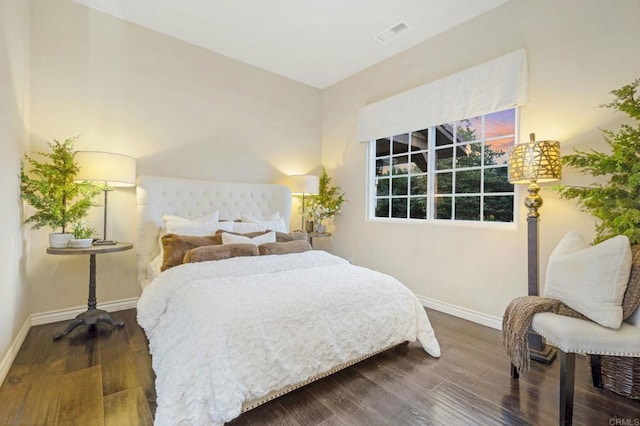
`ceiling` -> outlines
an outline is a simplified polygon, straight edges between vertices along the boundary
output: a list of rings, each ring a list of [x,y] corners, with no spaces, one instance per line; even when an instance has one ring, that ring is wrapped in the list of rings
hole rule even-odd
[[[322,89],[508,1],[502,0],[223,0],[72,0],[94,9],[303,83]],[[378,35],[401,22],[410,28],[393,39],[383,42],[376,39]]]

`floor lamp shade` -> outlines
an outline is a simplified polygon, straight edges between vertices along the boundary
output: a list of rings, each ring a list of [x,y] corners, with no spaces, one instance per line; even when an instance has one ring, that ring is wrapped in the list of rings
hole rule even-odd
[[[104,183],[106,186],[104,190],[104,203],[103,244],[116,243],[107,239],[107,232],[108,192],[110,187],[128,187],[135,186],[136,172],[136,162],[134,158],[125,155],[107,152],[91,151],[79,151],[75,153],[75,161],[79,170],[75,178],[76,181],[90,181]]]
[[[558,141],[530,141],[532,142],[518,144],[513,147],[509,154],[509,182],[517,184],[524,183],[529,183],[532,181],[540,183],[558,180],[561,178],[560,151],[560,145]]]
[[[509,150],[508,177],[509,182],[515,184],[529,184],[528,190],[529,194],[525,200],[525,204],[529,209],[528,217],[539,217],[538,209],[542,204],[542,199],[538,194],[540,188],[536,183],[541,183],[555,181],[561,179],[561,170],[560,145],[558,141],[544,140],[546,141],[535,141],[535,134],[530,134],[530,142],[518,144],[513,147]]]

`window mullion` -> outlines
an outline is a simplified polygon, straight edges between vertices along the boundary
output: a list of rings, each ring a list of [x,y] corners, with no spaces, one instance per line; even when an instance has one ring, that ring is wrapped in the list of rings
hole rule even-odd
[[[428,188],[427,193],[427,199],[428,207],[427,218],[431,220],[435,217],[434,210],[435,212],[435,164],[436,166],[435,157],[435,148],[436,128],[434,126],[429,128],[428,133],[428,137],[427,150],[428,154],[427,158],[428,162],[427,173],[427,184]]]

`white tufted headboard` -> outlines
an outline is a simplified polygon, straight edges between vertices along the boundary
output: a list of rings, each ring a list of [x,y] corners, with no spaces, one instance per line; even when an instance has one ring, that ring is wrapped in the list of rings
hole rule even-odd
[[[143,283],[147,277],[147,265],[159,253],[158,242],[159,230],[164,224],[161,218],[164,215],[174,215],[192,219],[197,218],[218,210],[221,219],[236,220],[243,214],[266,218],[278,211],[288,227],[291,211],[291,194],[288,186],[272,184],[228,183],[165,177],[139,176],[137,180],[137,240],[136,244],[137,256],[138,282]]]

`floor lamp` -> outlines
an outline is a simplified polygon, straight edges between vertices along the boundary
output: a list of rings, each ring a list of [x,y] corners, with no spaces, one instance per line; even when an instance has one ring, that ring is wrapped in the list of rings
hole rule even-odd
[[[289,186],[293,195],[297,196],[301,196],[301,230],[305,230],[304,223],[305,194],[313,195],[317,194],[319,190],[319,177],[314,175],[294,175],[289,177]]]
[[[509,150],[508,177],[510,183],[517,184],[528,184],[528,195],[523,202],[528,209],[527,219],[528,239],[527,255],[528,259],[528,296],[539,296],[539,261],[538,224],[540,215],[538,209],[544,204],[539,193],[540,188],[537,184],[559,180],[561,176],[560,146],[558,141],[535,141],[535,134],[531,133],[529,142],[516,145]],[[529,332],[530,359],[550,364],[556,356],[556,350],[546,345],[543,338],[537,333]]]
[[[115,244],[115,241],[107,239],[108,192],[114,187],[128,187],[135,186],[136,170],[136,163],[134,158],[125,155],[105,152],[91,151],[79,151],[75,153],[75,160],[79,170],[75,179],[77,181],[91,181],[105,184],[104,193],[103,236],[102,240],[98,240],[93,244]]]

